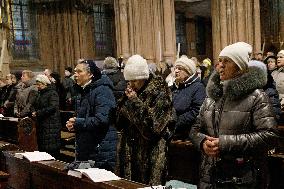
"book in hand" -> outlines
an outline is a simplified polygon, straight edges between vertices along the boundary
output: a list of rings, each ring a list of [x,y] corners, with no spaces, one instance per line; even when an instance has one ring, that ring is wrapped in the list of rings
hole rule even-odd
[[[101,182],[115,180],[119,180],[120,178],[110,171],[104,170],[106,169],[92,168],[89,168],[85,169],[80,169],[70,170],[68,171],[68,175],[74,176],[77,177],[82,178],[83,175],[87,177],[93,181],[94,182]]]
[[[15,157],[18,158],[22,159],[25,158],[29,160],[31,162],[41,161],[50,160],[55,160],[55,158],[49,154],[45,152],[33,151],[35,152],[29,152],[19,153],[15,153]]]

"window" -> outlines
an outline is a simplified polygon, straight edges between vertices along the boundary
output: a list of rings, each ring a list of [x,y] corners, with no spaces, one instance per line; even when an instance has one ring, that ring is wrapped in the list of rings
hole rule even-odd
[[[29,0],[9,0],[10,10],[10,15],[11,19],[10,26],[10,46],[12,51],[12,55],[14,59],[37,59],[38,57],[38,45],[36,44],[37,40],[36,29],[35,31],[36,25],[36,17],[34,13],[33,15],[32,9],[31,9]]]
[[[176,20],[176,42],[177,44],[180,43],[180,55],[187,54],[187,46],[186,29],[186,19],[183,13],[176,13],[175,22]]]
[[[104,59],[107,56],[114,56],[115,48],[114,18],[114,11],[112,5],[108,4],[95,4],[94,7],[94,18],[95,34],[94,32],[95,45],[94,43],[95,48],[96,58]]]

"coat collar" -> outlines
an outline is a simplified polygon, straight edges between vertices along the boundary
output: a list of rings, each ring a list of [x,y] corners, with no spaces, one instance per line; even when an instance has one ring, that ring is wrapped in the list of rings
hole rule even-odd
[[[226,95],[228,99],[234,100],[242,98],[243,96],[251,93],[256,89],[261,89],[266,85],[267,81],[267,77],[266,73],[261,70],[260,68],[256,67],[249,67],[249,72],[245,73],[239,77],[228,81],[228,87],[227,85]],[[220,99],[223,95],[223,85],[221,81],[220,82],[220,77],[218,73],[214,71],[210,78],[207,86],[206,89],[207,96],[208,96],[213,99],[216,100]]]

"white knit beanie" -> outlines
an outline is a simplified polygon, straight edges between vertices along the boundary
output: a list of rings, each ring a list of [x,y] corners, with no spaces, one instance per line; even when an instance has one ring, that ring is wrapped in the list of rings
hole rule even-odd
[[[250,56],[250,55],[252,52],[252,46],[244,42],[238,42],[227,46],[220,52],[219,57],[226,57],[230,58],[233,62],[237,64],[241,71],[242,70],[247,70],[248,68],[248,64]]]
[[[196,66],[196,65],[193,60],[189,59],[188,57],[183,55],[184,56],[182,56],[178,59],[176,60],[175,65],[176,66],[181,66],[191,75],[195,74],[197,69]]]
[[[48,84],[52,84],[51,83],[47,76],[42,74],[40,74],[36,76],[36,81],[42,83],[46,85]]]
[[[137,80],[148,79],[149,77],[149,70],[148,65],[146,59],[145,59],[139,55],[132,55],[127,61],[124,70],[124,76],[125,80],[129,81],[133,80]]]

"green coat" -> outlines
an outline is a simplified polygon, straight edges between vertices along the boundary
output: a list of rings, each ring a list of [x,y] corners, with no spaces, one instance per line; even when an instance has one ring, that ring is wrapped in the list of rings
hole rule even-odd
[[[166,155],[167,147],[165,138],[174,125],[175,114],[172,104],[171,92],[162,78],[157,76],[150,76],[147,82],[137,94],[136,98],[129,100],[125,95],[118,103],[117,118],[117,122],[116,124],[121,132],[120,142],[118,144],[117,167],[117,174],[122,177],[131,180],[147,184],[152,184],[154,185],[164,183],[166,174]]]

